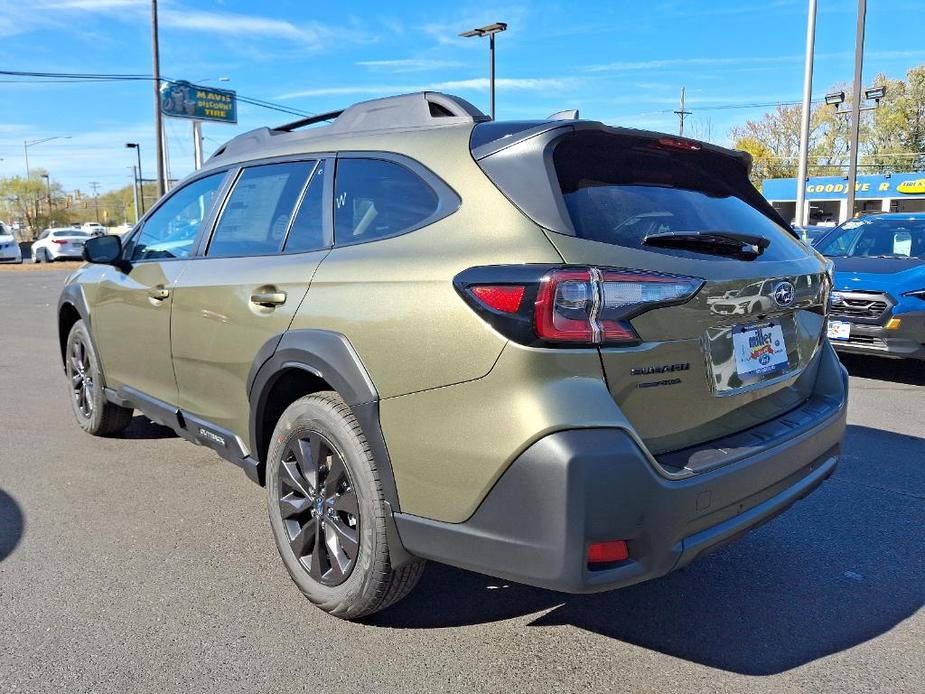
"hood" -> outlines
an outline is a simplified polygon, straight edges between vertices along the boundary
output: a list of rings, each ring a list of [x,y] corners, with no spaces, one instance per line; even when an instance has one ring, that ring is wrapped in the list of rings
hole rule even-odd
[[[881,258],[850,257],[846,258],[832,258],[835,264],[835,276],[834,289],[848,291],[859,290],[877,290],[900,294],[905,291],[925,287],[925,259],[913,258],[904,259],[890,258]]]

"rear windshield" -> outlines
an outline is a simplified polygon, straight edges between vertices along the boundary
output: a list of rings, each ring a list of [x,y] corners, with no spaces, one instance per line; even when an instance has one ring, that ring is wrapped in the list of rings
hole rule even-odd
[[[826,236],[818,245],[817,250],[824,255],[836,257],[920,258],[925,258],[925,219],[911,219],[903,220],[874,218],[849,220]]]
[[[75,229],[68,229],[65,230],[53,232],[52,236],[57,237],[63,236],[72,237],[86,237],[90,235],[85,232]]]
[[[783,260],[804,257],[807,251],[792,235],[758,207],[764,203],[753,189],[740,165],[722,154],[706,150],[680,150],[664,146],[649,138],[618,135],[597,131],[584,131],[563,138],[554,150],[553,163],[568,214],[578,237],[631,248],[641,248],[646,235],[677,232],[737,232],[767,238],[771,243],[761,256],[761,260]],[[692,251],[657,249],[662,252],[690,255]]]

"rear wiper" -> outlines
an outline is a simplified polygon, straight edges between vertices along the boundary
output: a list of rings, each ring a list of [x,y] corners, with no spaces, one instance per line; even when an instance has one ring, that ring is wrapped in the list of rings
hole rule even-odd
[[[768,239],[760,236],[728,231],[702,231],[698,232],[672,232],[649,234],[643,240],[644,245],[664,247],[691,247],[695,250],[702,252],[711,252],[722,255],[739,255],[751,258],[759,257],[770,244]]]

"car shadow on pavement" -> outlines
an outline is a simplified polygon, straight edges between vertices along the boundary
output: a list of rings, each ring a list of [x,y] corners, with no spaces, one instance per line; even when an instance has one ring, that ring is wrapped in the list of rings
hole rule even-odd
[[[849,427],[844,456],[834,477],[813,494],[776,519],[713,554],[707,555],[683,570],[654,581],[597,595],[573,596],[525,586],[431,563],[418,588],[406,600],[366,621],[371,624],[391,628],[445,628],[527,617],[539,612],[528,624],[541,627],[569,625],[620,641],[715,668],[747,675],[767,675],[782,672],[875,638],[916,613],[925,603],[925,542],[921,531],[925,523],[925,439],[860,427]]]
[[[176,438],[177,434],[170,428],[156,423],[142,415],[136,415],[132,419],[128,427],[118,435],[119,438],[130,439],[155,439]]]
[[[2,561],[14,551],[24,533],[24,517],[19,505],[8,493],[0,489],[0,561]]]
[[[848,354],[843,353],[838,356],[851,376],[870,379],[901,383],[909,385],[925,385],[925,362],[909,359],[895,359],[864,355]]]

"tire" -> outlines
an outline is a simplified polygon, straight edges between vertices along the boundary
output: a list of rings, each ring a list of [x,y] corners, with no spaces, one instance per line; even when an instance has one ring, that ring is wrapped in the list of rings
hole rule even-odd
[[[89,434],[100,436],[110,436],[118,433],[125,429],[131,421],[134,411],[108,402],[103,392],[103,380],[98,357],[89,338],[88,330],[83,320],[79,320],[72,326],[67,339],[65,355],[65,369],[68,380],[71,406],[80,427]]]
[[[37,252],[33,254],[33,263],[35,264],[39,264],[42,262],[41,259],[40,254]]]
[[[358,619],[384,609],[405,597],[416,585],[425,568],[424,560],[414,559],[395,570],[391,565],[386,526],[389,508],[384,499],[379,474],[365,436],[350,409],[335,391],[326,391],[302,397],[287,408],[276,425],[267,458],[267,499],[270,524],[281,558],[294,582],[311,602],[329,614],[345,619]],[[323,493],[315,495],[316,486]]]

